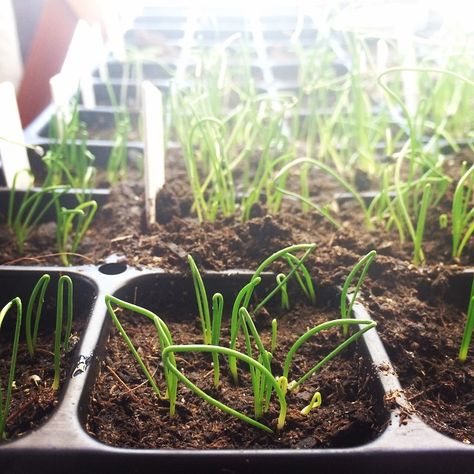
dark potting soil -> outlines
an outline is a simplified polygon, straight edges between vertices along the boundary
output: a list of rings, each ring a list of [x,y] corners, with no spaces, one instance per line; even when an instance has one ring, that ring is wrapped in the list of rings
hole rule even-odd
[[[82,327],[82,323],[75,323],[73,332],[70,338],[70,347],[67,353],[62,352],[61,360],[60,385],[58,391],[52,388],[54,373],[54,331],[47,333],[39,333],[38,337],[37,348],[33,357],[29,355],[25,341],[20,341],[16,370],[15,382],[10,409],[5,431],[7,439],[15,439],[25,435],[46,422],[60,401],[63,390],[75,359],[73,357],[75,347],[79,340],[78,334]],[[3,383],[3,390],[8,379],[11,357],[11,332],[8,339],[4,332],[1,337],[0,368],[0,379]]]
[[[183,385],[179,384],[176,414],[170,418],[168,402],[160,400],[153,392],[116,329],[112,327],[104,359],[90,398],[86,427],[89,433],[104,443],[120,447],[143,448],[233,449],[338,447],[360,445],[370,441],[382,431],[387,420],[383,410],[383,401],[373,386],[373,373],[355,346],[348,348],[304,384],[298,392],[287,395],[288,413],[284,430],[276,431],[279,404],[273,397],[270,410],[260,421],[273,429],[275,433],[269,434],[219,410],[201,399]],[[178,354],[177,365],[187,377],[212,396],[253,418],[253,395],[247,369],[243,363],[239,367],[239,384],[235,385],[230,379],[226,361],[221,358],[221,381],[217,390],[213,383],[213,372],[210,357],[197,354]],[[282,374],[282,363],[291,344],[311,326],[339,317],[335,311],[298,304],[285,315],[279,310],[278,345],[271,364],[275,374]],[[157,337],[153,325],[140,316],[119,314],[126,330],[158,382],[161,391],[164,387]],[[318,334],[299,349],[290,373],[291,380],[305,373],[343,340],[340,332],[334,329]],[[172,314],[163,309],[159,313],[169,326],[175,344],[202,343],[196,312],[187,314],[182,322],[171,322]],[[322,394],[322,406],[315,409],[306,417],[300,413],[317,390]],[[270,348],[271,331],[266,323],[261,325],[260,331],[265,347]],[[223,341],[226,346],[229,333],[227,324],[223,322]],[[261,318],[270,321],[270,315],[256,317],[257,321]]]
[[[255,269],[259,263],[273,252],[293,243],[314,242],[318,245],[306,263],[314,278],[321,284],[340,285],[360,257],[375,248],[379,253],[364,285],[363,295],[370,297],[372,316],[380,321],[379,327],[407,390],[413,384],[412,402],[428,422],[431,410],[434,416],[432,426],[462,441],[472,441],[473,426],[472,411],[472,361],[461,368],[455,361],[465,315],[459,309],[451,316],[459,320],[457,328],[447,337],[452,345],[448,349],[427,336],[441,337],[446,325],[440,315],[448,312],[442,299],[426,300],[426,292],[418,288],[432,288],[435,295],[447,292],[449,276],[474,263],[474,245],[467,246],[460,265],[453,264],[450,254],[451,241],[448,229],[440,229],[435,215],[427,223],[424,242],[426,265],[418,268],[411,264],[412,243],[399,244],[396,234],[378,228],[369,233],[365,228],[360,210],[350,202],[339,206],[339,218],[345,224],[338,230],[314,212],[304,214],[291,201],[285,206],[286,210],[277,216],[268,215],[264,205],[255,207],[250,221],[241,222],[238,216],[220,218],[214,223],[198,223],[191,213],[192,202],[184,169],[173,167],[173,175],[168,168],[168,182],[158,196],[158,224],[148,231],[143,226],[143,188],[141,184],[125,183],[113,189],[109,203],[103,206],[80,248],[81,257],[72,260],[76,263],[101,263],[112,254],[135,267],[158,267],[172,271],[188,271],[186,256],[191,253],[202,270],[225,270],[231,268]],[[45,224],[25,246],[25,256],[18,253],[5,226],[0,226],[0,253],[3,263],[46,265],[60,262],[57,256],[45,256],[56,252],[54,224]],[[390,316],[387,322],[401,325],[391,342],[382,323],[385,312]],[[415,341],[416,350],[412,349],[409,339],[413,332],[413,317],[421,338]],[[453,390],[438,394],[433,386],[451,384]],[[422,352],[437,349],[436,354],[428,355],[425,361],[419,363]],[[434,370],[426,370],[434,364],[443,367],[430,382]],[[449,210],[450,202],[440,202],[440,212]],[[448,392],[461,395],[449,398],[450,410],[446,409]],[[444,373],[448,379],[444,383],[436,380]],[[457,413],[463,414],[458,421],[453,421],[452,416]],[[416,319],[420,313],[429,316]],[[415,373],[409,379],[403,375]],[[402,328],[411,331],[404,335]],[[406,351],[413,353],[413,357],[407,356]],[[431,327],[441,321],[441,326]],[[421,377],[424,387],[416,377]]]
[[[391,360],[395,367],[406,395],[416,412],[425,422],[438,431],[467,444],[474,444],[474,366],[473,347],[465,363],[460,363],[457,358],[466,320],[467,302],[467,294],[462,301],[456,287],[451,285],[445,275],[441,274],[435,278],[427,275],[425,279],[417,282],[410,280],[404,283],[399,279],[394,284],[392,291],[398,295],[405,294],[405,302],[401,304],[399,297],[393,297],[386,284],[381,284],[376,280],[371,281],[370,292],[366,299],[372,315],[378,323],[377,328]],[[375,271],[381,271],[380,267]]]

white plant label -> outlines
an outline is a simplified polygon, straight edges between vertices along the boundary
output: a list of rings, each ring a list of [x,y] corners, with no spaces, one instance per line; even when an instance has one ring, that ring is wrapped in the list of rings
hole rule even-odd
[[[98,25],[91,25],[84,20],[80,20],[74,32],[65,60],[61,69],[61,73],[66,77],[72,90],[70,97],[80,88],[84,105],[89,108],[95,107],[95,99],[92,81],[87,80],[95,66],[100,62],[104,50],[104,46]]]
[[[50,87],[53,100],[58,112],[62,117],[63,120],[59,120],[58,124],[61,128],[63,122],[68,122],[71,118],[70,101],[76,90],[74,81],[69,80],[67,76],[62,73],[58,73],[50,79]],[[58,131],[61,137],[64,130],[59,129]]]
[[[31,173],[23,171],[31,171],[26,148],[22,145],[24,142],[24,137],[13,84],[9,82],[4,82],[0,84],[0,156],[7,186],[11,188],[16,177],[15,187],[18,189],[26,189],[32,185],[33,179]]]
[[[144,162],[145,196],[146,216],[147,226],[156,222],[156,196],[158,192],[163,186],[165,182],[165,165],[164,156],[165,152],[164,135],[162,94],[150,81],[144,81],[141,86],[142,98],[142,109],[144,125],[144,143],[145,147]]]
[[[94,108],[96,104],[92,78],[91,75],[94,68],[102,61],[105,54],[105,47],[98,24],[91,25],[80,19],[76,28],[66,57],[60,72],[50,80],[51,90],[54,102],[66,120],[68,120],[70,100],[80,89],[83,105],[87,108]]]

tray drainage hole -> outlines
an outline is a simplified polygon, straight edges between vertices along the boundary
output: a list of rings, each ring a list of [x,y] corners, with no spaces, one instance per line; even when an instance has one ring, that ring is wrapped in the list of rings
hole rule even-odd
[[[120,274],[126,271],[128,266],[124,263],[109,263],[102,265],[99,267],[99,271],[104,274],[109,275],[115,275]]]

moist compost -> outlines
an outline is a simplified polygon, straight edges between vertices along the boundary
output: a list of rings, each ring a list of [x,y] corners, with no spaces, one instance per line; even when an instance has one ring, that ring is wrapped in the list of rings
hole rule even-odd
[[[427,223],[424,237],[425,265],[418,268],[411,264],[413,246],[408,242],[401,246],[396,235],[378,227],[371,232],[365,228],[361,211],[350,201],[337,204],[336,214],[344,225],[338,230],[315,212],[303,213],[297,203],[287,201],[279,215],[270,215],[263,204],[254,207],[251,218],[243,223],[239,216],[219,217],[214,223],[197,221],[192,210],[192,200],[183,164],[170,157],[167,170],[167,183],[158,196],[157,215],[158,223],[148,230],[144,225],[143,186],[137,182],[122,183],[113,189],[108,203],[100,209],[92,227],[87,233],[79,250],[81,256],[70,259],[74,263],[101,263],[112,257],[135,267],[158,267],[169,271],[188,272],[186,256],[191,253],[202,270],[255,269],[259,263],[273,252],[291,244],[314,242],[318,245],[306,262],[312,276],[321,284],[340,285],[361,256],[376,248],[378,254],[365,283],[362,296],[368,296],[372,316],[381,323],[378,328],[407,390],[414,406],[431,426],[463,442],[473,443],[474,423],[472,416],[472,355],[463,367],[455,361],[466,313],[460,307],[465,301],[460,299],[452,317],[458,322],[456,328],[447,327],[444,315],[450,311],[440,296],[447,293],[451,276],[474,264],[474,245],[466,247],[461,261],[454,264],[450,255],[451,245],[449,231],[440,228],[434,213]],[[41,226],[34,236],[26,242],[24,255],[18,252],[5,225],[0,225],[0,245],[2,262],[12,264],[57,264],[55,226],[49,223]],[[450,210],[449,197],[439,204],[439,212]],[[320,188],[335,191],[334,182]],[[428,299],[427,294],[440,295],[438,299]],[[390,324],[382,324],[384,316]],[[323,193],[320,198],[323,203],[326,198]]]
[[[297,393],[287,396],[288,412],[285,428],[277,432],[278,404],[273,398],[270,411],[260,420],[276,432],[269,434],[221,411],[202,400],[183,385],[179,384],[176,414],[170,418],[168,401],[159,400],[147,382],[114,326],[107,344],[107,350],[90,398],[86,427],[89,433],[104,443],[116,446],[132,448],[238,449],[347,447],[363,444],[375,438],[384,428],[387,418],[379,391],[372,389],[375,385],[373,372],[355,346],[348,348],[305,383]],[[240,365],[238,386],[231,381],[226,362],[221,357],[221,382],[218,388],[214,388],[211,358],[197,354],[178,354],[177,365],[187,377],[212,396],[252,417],[253,396],[247,371],[244,365]],[[275,374],[282,374],[281,365],[291,344],[309,328],[328,320],[338,318],[337,313],[326,308],[297,304],[288,314],[279,311],[278,345],[272,360],[272,368]],[[142,316],[121,314],[125,329],[159,382],[160,388],[164,387],[157,338],[153,328]],[[334,329],[319,334],[301,348],[296,357],[290,373],[291,380],[301,376],[344,340],[340,331]],[[171,322],[172,313],[160,314],[169,326],[175,344],[203,343],[195,313],[187,314],[181,322]],[[323,404],[306,416],[300,413],[317,390],[321,392]],[[256,317],[264,345],[269,349],[271,334],[267,324],[261,323],[261,318],[269,320],[269,315]],[[228,345],[228,322],[223,322],[223,344]]]
[[[409,401],[415,410],[428,425],[440,432],[467,444],[474,444],[474,363],[471,347],[470,356],[465,363],[460,363],[457,358],[466,320],[467,300],[468,293],[464,294],[443,278],[432,279],[428,278],[411,288],[396,286],[395,292],[405,294],[405,303],[402,307],[399,302],[386,295],[387,291],[379,286],[376,280],[371,288],[371,294],[385,293],[375,298],[369,295],[367,299],[371,313],[378,323],[377,328]]]

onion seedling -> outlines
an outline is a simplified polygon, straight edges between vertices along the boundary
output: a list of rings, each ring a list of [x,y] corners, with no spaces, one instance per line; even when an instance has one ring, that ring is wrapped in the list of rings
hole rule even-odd
[[[376,326],[376,322],[369,320],[357,320],[337,319],[320,324],[309,330],[297,339],[288,352],[284,364],[282,377],[289,381],[289,374],[294,355],[303,344],[313,336],[326,329],[334,327],[346,327],[346,324],[353,325],[358,325],[362,327],[340,344],[302,376],[297,380],[288,383],[288,390],[295,390],[304,382],[318,371],[321,367],[332,359],[353,342],[357,340],[366,332]]]
[[[66,275],[62,275],[58,280],[58,284],[56,306],[56,320],[55,331],[54,354],[54,377],[52,387],[55,391],[59,388],[60,378],[61,343],[61,336],[64,328],[64,338],[62,344],[65,353],[69,351],[69,341],[72,329],[73,315],[73,283],[70,277]],[[63,325],[64,299],[64,289],[65,285],[67,289],[66,322],[65,326]]]
[[[114,144],[110,153],[107,165],[107,179],[109,183],[115,184],[123,179],[127,176],[128,166],[128,151],[127,147],[131,126],[130,114],[126,106],[126,97],[127,87],[120,86],[120,101],[118,100],[114,89],[109,79],[107,68],[103,68],[105,77],[103,77],[110,102],[113,109],[115,126],[115,130],[113,140]],[[123,71],[122,84],[126,84],[127,75],[129,75],[130,63],[126,62],[123,66]],[[142,63],[137,60],[136,69],[137,75],[141,68]],[[137,87],[137,95],[141,88]],[[137,81],[138,85],[142,81]]]
[[[320,208],[303,196],[279,187],[278,180],[289,172],[292,168],[307,164],[315,167],[334,178],[350,193],[351,193],[363,212],[366,226],[368,229],[372,229],[372,225],[366,204],[357,190],[347,181],[335,171],[327,165],[317,160],[306,157],[302,157],[292,161],[281,168],[273,178],[273,180],[276,190],[281,193],[294,197],[308,204],[319,213],[337,227],[340,227],[340,224],[332,218],[326,210]]]
[[[5,439],[5,427],[9,414],[12,396],[12,392],[15,379],[16,366],[21,328],[22,312],[22,304],[20,298],[16,297],[5,305],[0,312],[0,327],[1,327],[6,316],[14,304],[16,307],[16,324],[13,339],[12,350],[6,389],[0,388],[0,438]]]
[[[128,347],[159,399],[169,398],[171,416],[175,411],[178,380],[205,401],[227,413],[251,425],[270,433],[272,429],[258,420],[269,410],[274,391],[279,405],[279,414],[277,424],[278,431],[284,428],[287,411],[287,390],[295,390],[324,365],[376,324],[371,320],[352,320],[340,319],[317,325],[298,338],[289,350],[284,363],[283,374],[280,378],[274,375],[271,361],[273,356],[265,348],[253,320],[245,306],[255,287],[261,280],[260,274],[277,258],[285,256],[287,252],[306,249],[308,255],[315,245],[305,245],[291,246],[276,253],[261,264],[248,284],[244,286],[237,297],[234,306],[237,305],[237,315],[244,337],[244,352],[222,346],[218,338],[222,316],[223,300],[222,295],[216,293],[213,298],[213,318],[212,339],[210,344],[173,345],[171,334],[163,321],[155,314],[148,310],[108,295],[105,299],[108,312]],[[249,416],[233,408],[204,392],[179,369],[176,362],[176,355],[183,353],[209,353],[212,357],[214,368],[214,386],[219,386],[219,356],[224,356],[230,360],[239,361],[249,366],[249,371],[254,398],[254,417]],[[167,387],[167,397],[162,394],[146,365],[120,323],[112,305],[143,315],[154,322],[160,344],[162,361]],[[359,330],[346,339],[298,379],[288,384],[288,379],[295,354],[303,344],[313,336],[324,330],[345,325],[359,325]],[[317,391],[311,403],[302,410],[306,413],[321,404],[321,396]],[[271,348],[273,353],[276,346],[277,323],[275,319],[272,323],[272,337]],[[205,288],[198,283],[197,287],[198,301]],[[305,257],[301,257],[297,262],[301,265]],[[291,272],[296,272],[298,268],[297,263]]]
[[[206,289],[201,275],[191,255],[188,255],[188,261],[191,270],[195,291],[204,342],[206,344],[215,344],[215,342],[219,340],[223,306],[223,296],[219,293],[214,294],[212,299],[213,307],[213,318],[211,323],[210,312]]]
[[[303,415],[307,416],[312,410],[321,406],[322,402],[322,397],[320,393],[321,392],[315,392],[310,402],[306,407],[302,409],[300,413]]]
[[[452,257],[459,260],[463,251],[469,240],[474,232],[474,208],[473,204],[474,194],[474,165],[472,165],[462,176],[457,185],[454,194],[452,204]]]
[[[281,305],[282,309],[288,310],[290,307],[288,294],[286,282],[284,282],[285,276],[285,274],[281,273],[277,275],[276,280],[278,285],[280,285],[281,295]]]
[[[177,383],[177,378],[172,368],[176,368],[176,362],[173,353],[168,357],[165,364],[165,351],[168,347],[172,347],[172,339],[170,331],[162,319],[152,312],[139,306],[130,303],[110,295],[106,295],[105,300],[108,312],[112,320],[144,374],[151,386],[154,392],[161,400],[168,399],[170,406],[170,416],[174,416],[176,405]],[[161,349],[164,373],[167,387],[166,394],[162,394],[154,379],[119,320],[116,313],[113,308],[112,304],[124,309],[144,316],[153,322],[156,330]]]
[[[291,262],[291,271],[283,278],[278,282],[277,286],[266,295],[254,308],[253,313],[257,314],[260,309],[277,293],[286,282],[302,268],[305,260],[316,247],[316,244],[299,244],[287,247],[276,252],[262,262],[257,269],[251,278],[250,282],[241,289],[236,298],[233,305],[231,319],[231,335],[230,348],[235,350],[240,326],[239,312],[241,308],[248,309],[254,289],[261,281],[261,274],[274,262],[280,258],[286,258],[291,254],[294,258],[286,261]],[[229,368],[235,383],[238,380],[236,360],[231,357],[229,360]],[[311,288],[302,287],[309,293],[311,302],[314,303],[314,288],[311,279],[305,283]],[[305,254],[300,259],[294,256],[293,253],[301,250],[305,250]]]
[[[345,281],[341,292],[340,305],[341,318],[346,319],[352,317],[352,309],[364,280],[371,265],[376,256],[376,251],[372,250],[366,255],[360,259],[352,269]],[[353,281],[357,274],[360,274],[355,287],[351,294],[349,304],[348,303],[348,294]],[[346,337],[348,334],[348,326],[343,326],[343,332]]]
[[[277,346],[278,328],[278,320],[274,318],[271,323],[271,329],[272,333],[271,338],[271,353],[273,354],[275,351]]]
[[[265,379],[274,388],[280,407],[278,421],[277,425],[278,429],[282,429],[285,423],[287,407],[285,396],[278,382],[263,364],[243,353],[226,347],[209,345],[198,345],[171,345],[165,348],[162,354],[164,364],[170,372],[185,385],[204,400],[225,412],[232,415],[245,422],[272,434],[271,428],[215,399],[206,393],[187,378],[173,363],[171,359],[177,353],[196,352],[215,353],[234,358],[246,363],[254,369],[254,374],[260,372]]]
[[[7,219],[8,226],[14,232],[19,249],[22,252],[26,241],[31,233],[40,222],[43,217],[53,204],[57,203],[62,195],[69,189],[67,186],[57,185],[47,186],[37,190],[28,189],[21,198],[18,209],[15,212],[15,205],[17,193],[16,186],[16,174],[9,195],[9,201]]]
[[[460,362],[465,362],[467,357],[471,341],[473,331],[474,327],[474,280],[473,278],[469,300],[467,312],[467,318],[462,340],[460,347],[458,358],[459,358]]]
[[[130,118],[127,116],[123,116],[116,120],[116,127],[113,142],[113,146],[109,158],[107,166],[107,178],[110,184],[114,184],[126,178],[128,171],[128,151],[127,147],[129,134],[131,129],[130,122]]]
[[[61,255],[61,259],[64,265],[69,265],[68,253],[75,253],[86,232],[89,227],[94,216],[97,210],[97,202],[93,200],[79,204],[75,209],[67,209],[63,207],[57,209],[57,231],[56,229],[58,250]],[[71,241],[69,249],[68,248],[69,241]]]
[[[50,137],[53,142],[51,148],[45,156],[43,160],[47,166],[47,175],[45,179],[44,185],[68,185],[75,189],[84,190],[75,194],[79,202],[83,202],[88,194],[88,190],[93,188],[93,182],[95,178],[96,170],[93,165],[95,161],[95,157],[87,148],[87,142],[88,134],[85,124],[80,121],[78,106],[78,99],[76,96],[71,107],[70,120],[64,121],[64,114],[58,114],[55,120],[51,121],[50,133]]]
[[[37,338],[44,300],[45,294],[51,278],[49,274],[43,274],[38,281],[33,289],[28,302],[25,320],[25,330],[27,347],[30,357],[33,357],[36,349]],[[32,315],[35,303],[36,303],[36,312],[34,320],[33,329],[32,328]]]
[[[294,355],[301,346],[311,337],[326,329],[342,326],[348,322],[342,319],[323,323],[309,330],[296,341],[290,349],[286,357],[282,376],[278,377],[273,374],[270,359],[271,355],[264,348],[260,337],[248,312],[245,308],[241,308],[239,315],[244,332],[246,353],[220,346],[208,345],[171,345],[162,351],[163,363],[182,383],[208,403],[226,412],[251,425],[271,433],[272,429],[257,420],[268,410],[272,392],[275,391],[279,405],[279,414],[277,424],[277,430],[283,429],[285,424],[287,409],[286,393],[290,390],[295,390],[305,381],[314,374],[325,364],[331,360],[350,344],[358,339],[366,332],[376,326],[375,322],[368,320],[350,320],[347,324],[363,326],[359,330],[340,344],[299,379],[288,384],[288,378]],[[215,354],[221,354],[231,359],[242,361],[248,365],[254,394],[254,419],[234,409],[212,397],[201,389],[184,375],[170,358],[178,353],[194,353],[201,352]],[[303,409],[306,413],[321,403],[321,395],[317,391],[310,406]],[[252,347],[251,338],[253,338],[258,351],[257,357],[252,354]]]

